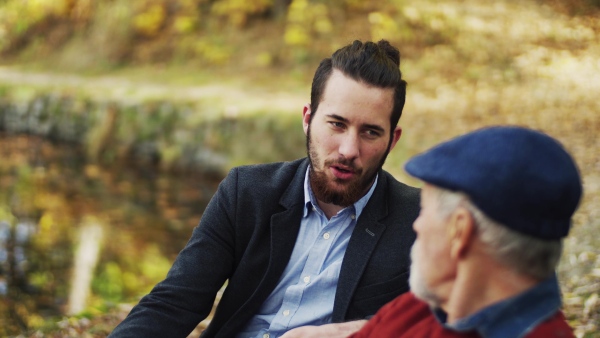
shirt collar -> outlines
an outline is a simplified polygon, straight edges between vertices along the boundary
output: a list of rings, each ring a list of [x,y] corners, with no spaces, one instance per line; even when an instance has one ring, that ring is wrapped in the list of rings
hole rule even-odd
[[[304,183],[304,201],[305,209],[304,207],[303,217],[307,216],[309,211],[314,207],[318,210],[320,210],[317,200],[312,191],[310,184],[309,176],[310,168],[310,164],[306,171]],[[378,181],[378,174],[377,174],[371,187],[367,193],[351,206],[348,207],[341,210],[338,214],[351,207],[353,207],[355,211],[356,219],[359,217],[374,191]]]
[[[483,309],[450,325],[446,323],[446,313],[440,309],[433,310],[433,314],[442,325],[451,330],[461,332],[476,331],[485,338],[522,337],[533,329],[539,324],[554,315],[561,308],[560,288],[555,274],[537,285],[518,295],[494,304]]]

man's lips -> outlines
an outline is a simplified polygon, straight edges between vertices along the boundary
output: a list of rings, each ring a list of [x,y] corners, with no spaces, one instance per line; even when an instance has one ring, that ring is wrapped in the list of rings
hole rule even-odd
[[[335,177],[340,179],[347,180],[352,178],[355,174],[355,172],[353,168],[347,166],[341,165],[331,165],[330,168],[332,171]]]

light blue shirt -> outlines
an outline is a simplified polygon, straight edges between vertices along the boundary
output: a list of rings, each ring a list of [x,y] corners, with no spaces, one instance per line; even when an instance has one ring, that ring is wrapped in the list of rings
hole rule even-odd
[[[447,315],[440,309],[434,310],[434,315],[440,323],[450,330],[461,332],[477,331],[483,338],[520,338],[525,336],[541,323],[553,316],[560,310],[561,305],[560,288],[555,275],[522,293],[510,298],[487,307],[465,318],[459,320],[451,325],[446,323]]]
[[[241,338],[275,338],[296,327],[307,325],[320,325],[330,323],[339,274],[343,258],[350,238],[358,218],[373,193],[377,183],[377,176],[368,193],[351,206],[344,208],[328,220],[324,213],[319,207],[309,184],[309,170],[306,171],[304,185],[305,207],[297,239],[289,262],[276,287],[256,314],[236,337]]]

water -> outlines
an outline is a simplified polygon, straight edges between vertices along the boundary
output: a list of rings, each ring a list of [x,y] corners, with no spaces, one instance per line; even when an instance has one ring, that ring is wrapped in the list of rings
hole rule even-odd
[[[80,146],[64,143],[56,143],[34,136],[0,134],[0,336],[23,333],[69,313],[98,314],[121,302],[134,302],[164,276],[177,254],[184,246],[221,178],[195,170],[164,173],[153,163],[132,163],[121,153],[120,160],[109,165],[100,165],[87,162]]]

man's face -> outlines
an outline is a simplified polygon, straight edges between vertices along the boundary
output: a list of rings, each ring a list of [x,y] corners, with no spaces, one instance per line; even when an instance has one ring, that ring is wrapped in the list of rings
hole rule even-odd
[[[326,85],[318,110],[309,124],[311,111],[309,106],[305,106],[303,119],[304,129],[307,136],[307,151],[311,163],[310,180],[312,190],[319,201],[345,207],[352,204],[362,197],[369,189],[377,172],[382,166],[388,153],[399,139],[402,131],[399,127],[395,129],[390,143],[390,118],[393,105],[394,90],[390,88],[385,89],[373,87],[355,81],[337,70],[334,70]]]
[[[448,287],[454,279],[456,274],[455,265],[451,259],[450,245],[447,222],[448,217],[442,217],[439,212],[438,192],[430,185],[425,185],[421,191],[421,208],[419,216],[414,222],[413,227],[417,234],[417,238],[411,250],[411,257],[412,261],[409,281],[412,292],[419,298],[427,302],[432,306],[439,307],[443,300],[447,297]]]

